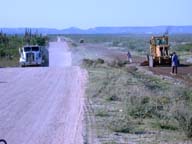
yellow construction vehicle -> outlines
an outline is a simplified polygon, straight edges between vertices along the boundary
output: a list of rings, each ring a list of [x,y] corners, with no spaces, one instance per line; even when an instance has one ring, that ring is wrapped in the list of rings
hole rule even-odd
[[[152,67],[156,65],[171,65],[171,56],[169,50],[170,48],[168,36],[152,36],[150,40],[150,54],[148,56],[148,63],[150,67]]]

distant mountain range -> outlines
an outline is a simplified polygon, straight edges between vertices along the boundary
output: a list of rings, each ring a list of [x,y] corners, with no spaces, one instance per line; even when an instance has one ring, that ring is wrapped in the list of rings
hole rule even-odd
[[[30,28],[33,34],[34,33],[40,33],[45,35],[48,34],[163,34],[167,33],[172,34],[192,34],[192,26],[154,26],[150,27],[98,27],[87,29],[81,29],[74,27],[69,28],[60,30],[59,29],[47,28]],[[8,34],[24,34],[26,29],[27,28],[0,28],[1,31]]]

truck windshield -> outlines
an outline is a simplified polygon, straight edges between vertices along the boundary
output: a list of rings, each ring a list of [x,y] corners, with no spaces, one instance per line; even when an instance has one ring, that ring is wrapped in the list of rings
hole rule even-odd
[[[31,47],[24,47],[24,51],[26,52],[31,51]]]
[[[39,47],[32,47],[32,51],[39,51]]]

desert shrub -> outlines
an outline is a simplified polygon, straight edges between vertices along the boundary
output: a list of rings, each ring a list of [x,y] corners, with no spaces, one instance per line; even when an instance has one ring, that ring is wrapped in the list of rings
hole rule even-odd
[[[127,108],[128,114],[135,118],[149,118],[156,117],[160,119],[162,119],[166,121],[168,120],[169,121],[172,116],[171,114],[170,116],[170,110],[169,106],[170,104],[170,100],[169,98],[164,96],[162,97],[157,97],[155,98],[151,96],[131,96],[128,101],[127,104]]]
[[[124,60],[117,59],[110,61],[106,61],[105,63],[105,60],[101,58],[99,58],[94,60],[92,59],[83,59],[83,64],[87,66],[94,65],[94,66],[98,65],[102,65],[102,64],[106,63],[106,66],[114,68],[118,68],[125,67],[125,66],[128,62]]]
[[[116,68],[123,67],[128,63],[127,61],[118,59],[116,59],[110,62],[108,62],[108,66]]]
[[[110,129],[115,132],[128,133],[132,133],[134,131],[134,127],[133,122],[127,117],[123,116],[118,118],[111,120],[113,121],[110,121],[108,125],[109,129]]]
[[[155,91],[162,91],[167,89],[167,83],[166,83],[158,78],[153,78],[155,77],[152,78],[148,77],[147,80],[147,82],[145,82],[145,86],[150,90]]]
[[[162,104],[163,105],[169,104],[171,101],[170,97],[164,96],[158,98],[158,103]]]
[[[109,101],[117,101],[121,99],[116,95],[114,94],[112,95],[107,96],[106,100]]]
[[[192,113],[190,109],[189,110],[189,106],[188,108],[185,103],[179,103],[181,104],[177,104],[177,109],[175,111],[174,116],[177,121],[178,121],[180,128],[182,128],[183,129],[185,133],[188,138],[192,138]]]
[[[183,92],[182,96],[184,100],[191,102],[192,98],[192,91],[187,89],[186,88]]]
[[[101,110],[98,110],[96,111],[95,116],[105,117],[110,115],[108,113],[106,110],[99,109]]]
[[[74,47],[77,47],[78,46],[77,43],[73,42],[70,44]]]
[[[123,60],[118,60],[117,63],[118,67],[122,67],[126,65],[127,63],[127,61]]]
[[[1,57],[5,57],[6,55],[6,51],[5,50],[1,48],[0,51],[0,55]]]
[[[83,59],[83,65],[86,66],[91,66],[94,62],[94,60],[88,59]]]
[[[152,117],[153,112],[154,114],[155,109],[152,103],[150,103],[150,97],[140,96],[131,96],[130,98],[129,105],[127,105],[127,110],[129,114],[130,115],[134,117],[135,118],[141,118]]]
[[[103,59],[99,58],[95,60],[87,59],[83,59],[83,63],[82,61],[83,66],[88,66],[86,67],[94,66],[94,67],[98,65],[104,64],[105,62]]]
[[[192,90],[184,88],[180,88],[182,89],[177,90],[177,93],[179,100],[184,100],[190,102],[192,102]]]
[[[171,130],[176,131],[174,130],[178,130],[178,127],[172,124],[168,123],[160,123],[160,125],[159,125],[161,129]]]
[[[80,39],[79,42],[80,43],[84,43],[84,39]]]
[[[139,69],[135,66],[129,66],[129,67],[125,69],[128,73],[134,73]]]
[[[152,127],[156,129],[169,130],[170,130],[174,131],[179,130],[179,126],[176,120],[173,119],[173,118],[167,121],[167,120],[157,118],[155,122],[152,122]]]
[[[148,97],[144,97],[143,99],[142,97],[141,104],[146,104],[150,102],[150,98]]]
[[[95,63],[98,64],[104,64],[105,61],[103,59],[99,58],[96,60],[95,59]]]

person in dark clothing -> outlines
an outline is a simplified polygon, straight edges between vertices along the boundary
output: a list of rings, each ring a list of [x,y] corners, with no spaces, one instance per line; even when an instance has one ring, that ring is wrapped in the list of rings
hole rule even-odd
[[[178,61],[178,57],[174,51],[173,53],[171,61],[172,59],[172,70],[171,74],[172,74],[176,75],[177,73]]]
[[[130,51],[128,51],[127,54],[127,58],[130,63],[132,63],[132,57]]]

